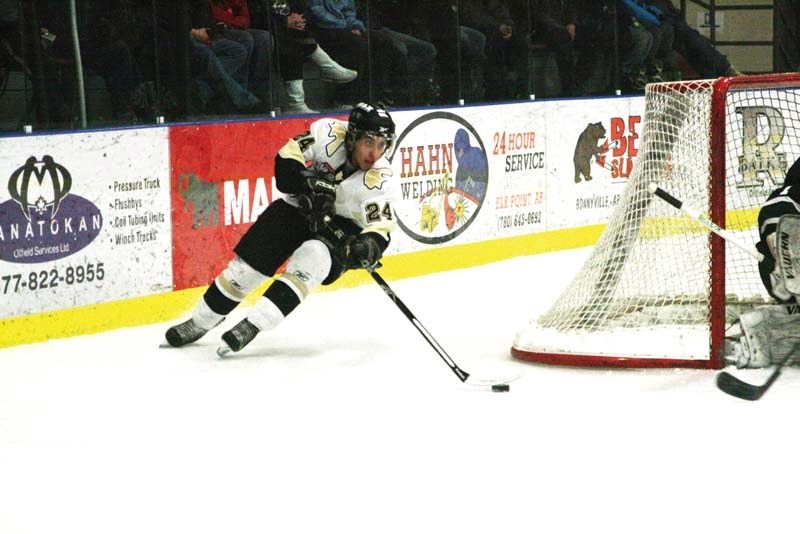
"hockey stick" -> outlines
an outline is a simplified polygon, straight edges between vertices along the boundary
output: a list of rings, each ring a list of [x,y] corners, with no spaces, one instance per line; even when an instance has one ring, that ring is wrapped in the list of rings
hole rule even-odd
[[[422,335],[425,339],[462,382],[465,382],[470,375],[466,371],[462,370],[420,322],[410,310],[391,288],[381,275],[376,272],[373,267],[367,267],[367,270],[384,292],[395,304]]]
[[[782,373],[782,369],[786,366],[794,352],[800,345],[797,345],[775,368],[764,384],[758,385],[748,383],[723,370],[717,375],[716,384],[719,389],[728,394],[744,400],[755,401],[761,398]],[[755,259],[759,262],[763,261],[764,257],[760,252],[742,242],[701,214],[698,210],[686,205],[681,201],[662,189],[651,183],[649,187],[650,192],[691,217],[728,242],[732,243]]]
[[[775,368],[766,381],[762,385],[750,384],[740,379],[725,371],[723,371],[717,375],[716,383],[719,389],[728,394],[741,399],[752,401],[759,400],[779,377],[782,371],[800,345],[796,344],[794,348]]]
[[[759,262],[764,259],[763,255],[754,248],[741,241],[726,230],[720,227],[701,213],[700,211],[693,207],[685,205],[682,201],[673,196],[653,183],[650,183],[648,187],[650,192],[682,212],[686,214],[726,241],[736,246],[748,254]]]
[[[375,269],[381,266],[380,261],[372,266],[365,259],[361,265],[371,276],[389,298],[400,310],[459,379],[462,383],[466,383],[470,374],[459,367],[444,349],[419,321],[413,313],[397,295],[383,278]],[[494,389],[499,386],[505,385],[519,377],[518,376],[493,379],[473,379],[469,384],[480,386],[491,386],[493,391],[505,391],[509,389]],[[341,240],[345,235],[341,230],[330,225],[331,217],[324,217],[324,224]]]
[[[724,392],[735,397],[745,400],[754,401],[759,400],[779,377],[783,368],[789,360],[789,356],[779,363],[770,375],[765,383],[761,385],[747,383],[725,371],[720,372],[717,376],[716,383],[718,388]]]
[[[419,321],[413,313],[397,295],[383,278],[372,266],[363,266],[384,292],[422,335],[428,343],[461,381],[470,385],[482,387],[491,386],[493,391],[508,391],[508,383],[517,379],[519,375],[499,378],[477,378],[460,368],[444,349]]]
[[[455,362],[419,321],[413,313],[395,293],[381,275],[374,270],[381,265],[378,261],[372,266],[364,259],[361,266],[370,273],[371,276],[384,292],[395,304],[422,335],[425,339],[462,382],[466,382],[470,375],[459,367]],[[331,218],[326,216],[323,223],[340,239],[344,239],[344,234],[341,230],[330,225]]]

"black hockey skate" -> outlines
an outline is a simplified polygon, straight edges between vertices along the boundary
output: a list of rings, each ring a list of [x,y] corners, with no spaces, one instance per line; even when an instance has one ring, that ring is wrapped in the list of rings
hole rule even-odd
[[[223,356],[230,352],[239,352],[256,337],[260,330],[252,323],[248,319],[244,319],[222,335],[222,339],[227,346],[221,346],[217,351],[220,356]]]
[[[169,328],[165,335],[168,344],[173,347],[181,347],[194,342],[198,340],[206,334],[209,330],[201,327],[191,318],[184,322]]]

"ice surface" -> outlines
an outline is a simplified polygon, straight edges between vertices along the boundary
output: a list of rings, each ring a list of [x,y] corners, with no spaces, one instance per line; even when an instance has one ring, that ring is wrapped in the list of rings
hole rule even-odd
[[[794,450],[799,444],[795,411],[800,405],[800,372],[790,368],[763,399],[753,404],[724,395],[714,385],[714,370],[600,370],[551,367],[514,360],[508,353],[515,334],[533,314],[547,309],[579,268],[587,252],[582,250],[524,258],[389,283],[461,368],[475,374],[522,373],[507,394],[463,386],[377,285],[315,294],[275,332],[261,334],[241,355],[221,361],[214,353],[222,326],[194,346],[181,349],[158,349],[166,323],[0,350],[0,534],[19,534],[458,533],[556,533],[797,532],[795,487],[800,471]],[[736,372],[752,382],[762,382],[769,370]],[[243,311],[238,311],[222,325],[235,324]]]

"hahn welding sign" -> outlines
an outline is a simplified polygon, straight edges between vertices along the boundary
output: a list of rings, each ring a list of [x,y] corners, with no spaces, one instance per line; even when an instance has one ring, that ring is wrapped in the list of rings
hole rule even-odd
[[[153,129],[7,138],[0,141],[0,319],[148,295],[172,289],[168,172],[168,149],[166,129]]]
[[[392,165],[400,185],[402,200],[395,208],[399,225],[408,236],[421,243],[434,244],[450,241],[465,231],[476,218],[486,196],[489,179],[489,167],[486,150],[481,137],[471,123],[457,114],[441,111],[423,115],[412,122],[401,134],[391,158]]]

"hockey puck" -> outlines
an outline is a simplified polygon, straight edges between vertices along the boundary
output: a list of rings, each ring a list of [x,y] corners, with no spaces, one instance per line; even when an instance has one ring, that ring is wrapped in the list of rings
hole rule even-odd
[[[491,388],[493,392],[506,392],[510,391],[510,385],[508,384],[495,384],[491,386]]]

